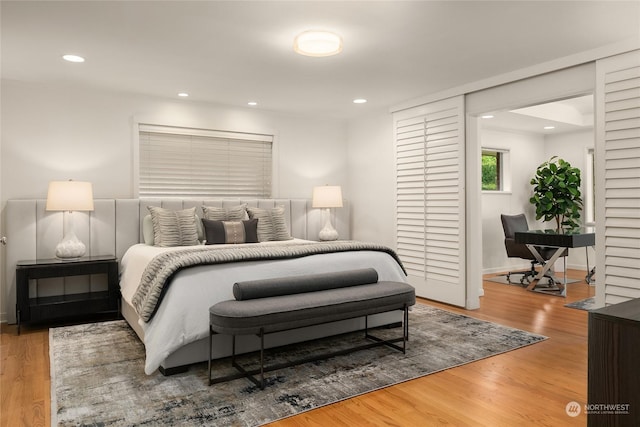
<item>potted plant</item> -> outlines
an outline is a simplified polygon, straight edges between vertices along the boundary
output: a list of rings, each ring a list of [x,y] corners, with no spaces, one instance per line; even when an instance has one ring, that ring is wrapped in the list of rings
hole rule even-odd
[[[580,189],[581,180],[580,169],[572,167],[568,161],[554,157],[538,166],[535,176],[530,182],[533,186],[533,195],[529,200],[536,208],[536,220],[543,219],[547,221],[555,220],[557,233],[564,229],[571,229],[579,226],[580,212],[583,205]]]

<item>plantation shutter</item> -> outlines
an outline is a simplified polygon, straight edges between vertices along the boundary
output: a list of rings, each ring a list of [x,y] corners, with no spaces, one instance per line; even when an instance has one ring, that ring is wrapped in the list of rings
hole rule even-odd
[[[596,206],[597,258],[596,283],[605,285],[598,286],[597,303],[613,304],[640,297],[640,50],[597,61],[597,130],[596,155],[597,167]]]
[[[272,177],[272,150],[273,136],[267,135],[180,128],[140,124],[139,129],[139,198],[160,198],[181,197],[205,198],[220,197],[267,198],[271,197]]]
[[[461,306],[465,306],[465,200],[464,185],[465,151],[464,102],[461,96],[394,113],[396,166],[396,237],[397,251],[408,273],[408,278],[419,296]]]

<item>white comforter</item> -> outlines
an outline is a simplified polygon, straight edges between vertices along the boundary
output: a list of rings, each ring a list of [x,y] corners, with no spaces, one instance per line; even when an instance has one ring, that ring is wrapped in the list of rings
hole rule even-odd
[[[145,372],[150,375],[159,367],[163,360],[180,347],[208,336],[209,315],[208,310],[211,305],[224,300],[233,299],[232,287],[235,282],[250,280],[371,267],[376,269],[380,280],[406,281],[406,277],[401,268],[391,256],[383,252],[371,251],[356,251],[315,255],[292,259],[243,262],[192,267],[179,271],[175,276],[154,316],[149,322],[138,321],[144,332],[144,342],[146,350]],[[140,244],[130,247],[122,259],[120,284],[123,299],[130,305],[146,266],[151,259],[162,252],[180,250],[186,247],[164,248]],[[260,243],[260,245],[289,244],[293,241]],[[212,250],[230,245],[210,246]],[[295,239],[299,242],[306,241]]]

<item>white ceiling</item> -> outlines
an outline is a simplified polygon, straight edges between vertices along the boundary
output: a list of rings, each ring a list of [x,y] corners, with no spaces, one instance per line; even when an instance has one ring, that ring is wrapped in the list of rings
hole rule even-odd
[[[580,131],[594,128],[594,99],[593,94],[579,97],[527,107],[509,111],[491,112],[491,118],[482,119],[480,123],[483,128],[523,132],[547,135]],[[544,129],[549,126],[553,126],[553,129]]]
[[[366,1],[195,1],[110,1],[15,1],[1,1],[1,70],[3,79],[99,87],[112,90],[175,98],[180,90],[191,94],[184,102],[207,102],[244,107],[249,100],[259,101],[258,109],[348,119],[376,109],[386,109],[403,101],[629,39],[640,39],[640,1]],[[292,51],[293,36],[306,29],[328,29],[343,36],[345,51],[334,57],[316,58],[300,56]],[[65,52],[85,56],[84,64],[71,64],[60,59]],[[366,105],[354,105],[351,100],[360,97],[370,100]]]

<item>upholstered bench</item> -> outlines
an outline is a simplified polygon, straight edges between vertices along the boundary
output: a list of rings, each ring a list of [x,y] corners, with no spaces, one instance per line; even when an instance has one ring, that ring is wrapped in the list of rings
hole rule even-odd
[[[407,283],[391,281],[378,281],[378,274],[373,268],[340,272],[268,279],[235,283],[233,289],[235,300],[221,301],[210,308],[209,361],[209,385],[242,377],[246,377],[263,389],[264,385],[264,373],[270,371],[314,360],[322,359],[380,345],[386,345],[405,353],[408,336],[408,307],[415,304],[415,289]],[[373,341],[356,347],[269,367],[264,367],[264,338],[266,334],[359,317],[365,317],[365,338]],[[212,379],[211,351],[215,334],[233,335],[231,363],[240,373]],[[391,339],[381,339],[369,334],[367,316],[396,310],[403,310],[402,336]],[[248,371],[235,361],[236,342],[235,336],[253,334],[260,338],[260,368]],[[260,372],[260,381],[253,376]],[[402,347],[394,344],[401,341]]]

